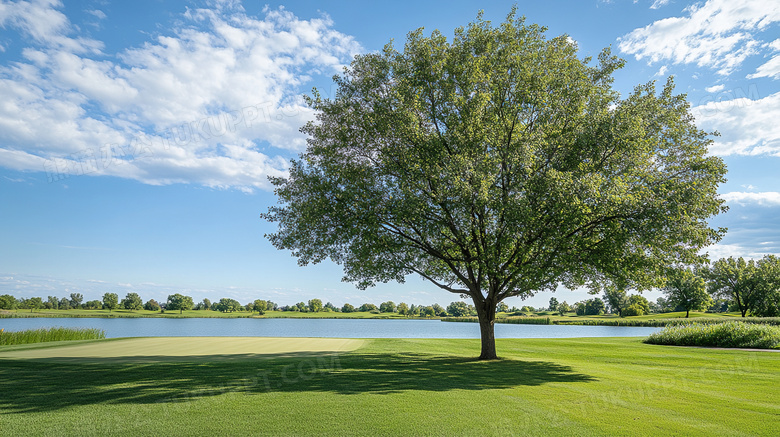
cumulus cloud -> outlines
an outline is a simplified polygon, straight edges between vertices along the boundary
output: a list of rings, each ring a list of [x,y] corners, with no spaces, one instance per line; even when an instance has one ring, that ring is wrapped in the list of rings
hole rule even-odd
[[[758,67],[755,72],[747,76],[748,79],[752,79],[764,77],[775,79],[780,79],[780,54],[773,54],[768,61]],[[767,48],[774,52],[780,52],[780,39],[776,39],[766,45]]]
[[[731,192],[720,195],[720,197],[730,204],[735,203],[742,205],[754,204],[764,206],[780,206],[780,192]]]
[[[702,250],[702,253],[707,253],[711,262],[716,261],[722,258],[727,258],[732,257],[737,258],[742,257],[746,259],[759,259],[767,255],[777,255],[777,252],[764,250],[754,247],[748,247],[737,244],[717,244],[708,247],[704,250]]]
[[[692,64],[717,70],[718,74],[727,75],[734,71],[747,57],[759,53],[762,45],[757,35],[780,20],[780,3],[760,0],[709,0],[703,4],[694,4],[684,10],[685,16],[661,19],[643,28],[638,28],[619,39],[619,47],[622,52],[633,55],[639,60],[647,58],[651,62],[669,61],[680,64]],[[661,6],[664,1],[658,1],[652,6]]]
[[[753,79],[757,78],[766,77],[774,79],[780,79],[780,56],[774,56],[768,61],[757,68],[756,72],[751,74],[746,77],[749,79]]]
[[[51,181],[75,175],[112,175],[152,184],[191,183],[248,190],[268,187],[267,176],[284,174],[290,154],[305,147],[305,140],[297,129],[313,116],[300,97],[310,79],[335,73],[362,49],[354,39],[333,29],[333,22],[326,16],[303,21],[284,9],[265,9],[263,18],[247,15],[239,3],[230,1],[212,2],[211,8],[187,9],[168,33],[111,56],[99,53],[103,43],[77,36],[59,1],[38,1],[0,5],[0,25],[14,27],[26,35],[31,44],[23,50],[23,61],[0,66],[0,94],[6,97],[0,108],[0,165],[17,170],[47,172]]]
[[[716,138],[714,143],[709,150],[714,154],[723,156],[730,155],[763,155],[780,156],[780,125],[777,121],[777,116],[780,112],[780,92],[759,99],[756,88],[750,88],[746,91],[740,89],[724,92],[718,95],[707,96],[697,105],[691,108],[699,127],[707,131],[719,131],[721,136]]]
[[[67,36],[73,32],[73,28],[67,17],[57,9],[63,6],[61,0],[33,0],[31,1],[21,1],[10,3],[0,3],[0,27],[6,28],[10,27],[21,31],[24,35],[38,43],[80,53],[87,52],[98,53],[103,47],[103,43],[88,38]]]

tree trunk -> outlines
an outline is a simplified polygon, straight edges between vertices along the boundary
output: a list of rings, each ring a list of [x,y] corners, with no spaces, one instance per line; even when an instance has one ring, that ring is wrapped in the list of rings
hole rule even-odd
[[[491,304],[488,302],[475,302],[479,321],[481,337],[481,353],[479,357],[480,360],[493,360],[498,359],[496,352],[494,328],[496,308],[496,304]]]
[[[689,318],[689,311],[691,310],[686,310],[686,318]]]

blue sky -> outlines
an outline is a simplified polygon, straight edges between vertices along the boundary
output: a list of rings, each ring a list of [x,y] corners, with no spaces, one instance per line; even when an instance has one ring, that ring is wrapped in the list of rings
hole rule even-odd
[[[391,301],[421,304],[448,303],[459,298],[411,276],[405,284],[383,284],[363,292],[341,281],[341,270],[331,262],[300,268],[289,253],[275,250],[262,236],[274,229],[258,217],[275,201],[266,176],[284,174],[288,160],[302,151],[306,141],[297,129],[314,116],[299,97],[317,86],[326,96],[334,90],[330,80],[355,54],[377,51],[392,39],[401,48],[408,32],[419,27],[447,34],[473,20],[481,7],[487,19],[502,22],[514,1],[387,2],[327,1],[256,2],[139,0],[132,2],[43,0],[0,2],[0,292],[22,297],[83,293],[86,299],[97,299],[106,291],[164,300],[168,294],[183,292],[197,299],[231,297],[244,302],[263,297],[285,305],[317,297],[335,304]],[[542,2],[518,1],[518,10],[530,22],[547,26],[549,37],[567,34],[577,42],[582,57],[596,55],[607,45],[628,62],[616,75],[615,88],[625,96],[637,85],[674,75],[678,92],[687,94],[699,128],[721,132],[710,151],[727,161],[729,181],[719,189],[731,210],[710,223],[730,229],[724,240],[708,249],[712,259],[728,256],[760,257],[780,250],[780,3],[761,0],[711,0],[695,2],[668,0],[579,0]],[[571,303],[589,297],[584,291],[557,290],[554,297]],[[544,292],[524,302],[511,298],[509,305],[544,306],[552,295]]]

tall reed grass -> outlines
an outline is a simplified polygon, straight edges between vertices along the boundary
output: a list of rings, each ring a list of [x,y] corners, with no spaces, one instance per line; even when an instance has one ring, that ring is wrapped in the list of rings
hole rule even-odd
[[[14,345],[35,343],[56,341],[101,339],[105,338],[105,330],[90,328],[72,328],[54,327],[20,331],[6,331],[0,328],[0,345]]]
[[[643,341],[649,344],[735,348],[750,348],[771,349],[780,348],[780,327],[767,325],[747,323],[740,321],[730,321],[725,323],[713,324],[707,324],[693,323],[668,326],[661,331],[651,335]]]

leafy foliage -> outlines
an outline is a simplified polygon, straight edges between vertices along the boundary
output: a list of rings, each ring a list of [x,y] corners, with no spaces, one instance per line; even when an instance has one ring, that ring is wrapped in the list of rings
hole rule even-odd
[[[221,298],[219,302],[213,305],[216,310],[222,312],[234,312],[242,310],[242,306],[237,300],[229,298]]]
[[[17,301],[15,297],[11,295],[6,294],[4,295],[0,295],[0,309],[10,310],[15,309],[17,305]]]
[[[150,311],[160,311],[161,307],[159,303],[153,299],[149,299],[144,305],[144,309]]]
[[[392,301],[387,301],[382,303],[381,303],[379,307],[380,312],[386,313],[392,313],[396,312],[396,304]]]
[[[776,317],[780,316],[780,258],[773,256],[767,256],[758,261],[761,280],[761,292],[757,299],[752,312],[755,316],[764,317]]]
[[[311,312],[318,312],[322,311],[323,307],[323,302],[319,299],[312,299],[308,301],[307,309]]]
[[[166,310],[179,310],[181,314],[185,310],[192,309],[194,305],[192,297],[176,293],[176,294],[168,296],[166,306]]]
[[[649,301],[644,297],[640,295],[635,294],[630,296],[629,297],[629,306],[626,310],[630,312],[629,316],[638,316],[645,315],[650,313],[650,308]]]
[[[143,308],[143,302],[140,296],[136,293],[132,292],[133,293],[127,293],[126,297],[122,300],[121,304],[125,309],[132,310],[139,310]]]
[[[98,309],[102,309],[103,306],[102,301],[98,300],[90,300],[85,303],[84,306],[85,309],[89,309],[93,310]]]
[[[109,311],[117,308],[119,304],[119,299],[117,293],[105,293],[102,300],[103,302],[103,307],[109,309]]]
[[[691,310],[703,310],[709,308],[713,302],[706,290],[705,280],[690,269],[682,268],[677,268],[671,272],[666,284],[662,289],[671,305],[675,305],[686,311],[686,318]]]
[[[749,311],[754,311],[759,308],[765,308],[768,316],[771,312],[772,304],[780,305],[777,301],[773,301],[772,296],[780,296],[780,262],[775,256],[766,256],[758,261],[745,259],[741,257],[737,259],[731,257],[718,260],[704,273],[708,281],[709,292],[715,296],[729,299],[745,317]]]
[[[449,304],[447,308],[447,313],[451,316],[457,317],[466,316],[470,313],[468,306],[465,302],[461,301],[456,301]]]
[[[70,304],[71,308],[80,308],[83,298],[82,294],[78,293],[71,293],[70,296]]]
[[[609,284],[604,287],[604,292],[603,299],[610,312],[616,313],[621,317],[625,316],[624,311],[630,304],[626,290],[618,287],[612,284]]]

